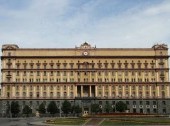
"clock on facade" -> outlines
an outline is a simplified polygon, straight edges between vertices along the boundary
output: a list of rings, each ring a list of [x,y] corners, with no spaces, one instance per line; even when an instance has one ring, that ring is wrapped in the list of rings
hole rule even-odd
[[[88,53],[89,52],[85,51],[84,50],[83,55],[88,55]]]

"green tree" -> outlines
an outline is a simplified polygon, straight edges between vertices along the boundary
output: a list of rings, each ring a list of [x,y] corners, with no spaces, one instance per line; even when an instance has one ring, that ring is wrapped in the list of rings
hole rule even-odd
[[[20,109],[20,107],[17,101],[12,101],[11,104],[11,109],[12,117],[16,117],[17,115],[20,111],[19,107]]]
[[[120,101],[116,103],[116,111],[122,112],[126,112],[124,111],[127,110],[127,106],[124,102]]]
[[[62,106],[61,110],[62,110],[65,115],[66,113],[66,117],[70,111],[71,113],[71,103],[69,101],[65,100],[62,104]]]
[[[44,103],[42,103],[39,105],[38,112],[41,114],[45,114],[46,112],[45,106]]]
[[[10,105],[11,104],[7,103],[6,108],[6,114],[9,118],[10,116]]]
[[[51,114],[55,114],[59,112],[59,108],[58,110],[56,103],[53,101],[52,101],[48,104],[47,111]]]
[[[25,113],[27,117],[30,116],[28,115],[32,113],[32,109],[27,105],[25,105],[22,112],[24,115]]]
[[[110,103],[109,105],[108,101],[105,105],[105,109],[106,113],[110,113],[112,111],[112,107]]]
[[[75,113],[79,116],[79,115],[82,111],[82,108],[78,105],[77,104],[74,108]]]
[[[91,112],[96,114],[101,111],[101,109],[99,105],[100,104],[95,104],[97,103],[91,105]]]

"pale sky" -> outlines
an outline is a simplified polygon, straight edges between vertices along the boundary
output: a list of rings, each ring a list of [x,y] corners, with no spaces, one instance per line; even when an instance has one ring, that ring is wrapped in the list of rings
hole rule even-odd
[[[170,0],[0,0],[0,44],[18,44],[19,47],[28,48],[74,48],[76,44],[78,46],[85,41],[89,43],[93,46],[96,45],[96,47],[123,48],[143,48],[152,47],[153,44],[160,43],[164,43],[170,45]]]

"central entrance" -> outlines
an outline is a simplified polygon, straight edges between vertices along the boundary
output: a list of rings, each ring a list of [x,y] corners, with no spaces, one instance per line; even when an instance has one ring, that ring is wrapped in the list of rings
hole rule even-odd
[[[95,86],[93,85],[78,85],[77,88],[77,96],[80,97],[95,97]]]
[[[89,114],[89,108],[88,107],[84,107],[83,114],[83,116],[85,116]]]

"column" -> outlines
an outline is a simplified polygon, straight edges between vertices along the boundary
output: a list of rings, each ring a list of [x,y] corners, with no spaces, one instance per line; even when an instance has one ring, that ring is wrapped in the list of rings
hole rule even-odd
[[[70,82],[70,74],[71,73],[67,72],[67,82]]]
[[[47,97],[50,97],[50,88],[49,90],[50,86],[47,86]]]
[[[40,97],[43,97],[43,86],[40,86]]]
[[[67,96],[69,99],[70,95],[69,86],[67,86]]]
[[[159,75],[157,70],[156,75],[156,82],[159,82]]]
[[[122,85],[122,97],[125,97],[125,87],[126,86]]]
[[[90,78],[89,76],[90,80],[87,81],[92,82],[91,76],[91,72],[89,72],[89,74]]]
[[[135,81],[138,82],[137,70],[136,72],[135,70]]]
[[[4,84],[1,91],[2,97],[5,97],[6,92]]]
[[[145,86],[142,86],[142,98],[145,98],[146,97],[145,92]]]
[[[60,82],[63,82],[63,74],[64,73],[60,72],[61,77],[60,78]]]
[[[115,80],[117,83],[118,79],[118,72],[116,71],[115,75],[116,73],[116,80]]]
[[[12,74],[12,79],[13,77],[12,81],[15,82],[16,82],[16,75],[14,71]],[[3,77],[3,83],[5,80],[4,75]],[[2,75],[3,75],[3,74],[2,73]]]
[[[166,98],[169,98],[169,85],[167,85],[166,88]]]
[[[43,82],[43,74],[40,70],[40,81]]]
[[[17,61],[13,60],[13,68],[15,68],[16,62]],[[11,62],[12,62],[12,61],[11,60]]]
[[[157,97],[159,98],[160,97],[159,86],[155,87],[157,88]]]
[[[83,85],[81,85],[81,97],[83,97]]]
[[[144,75],[145,71],[143,71],[142,74],[142,82],[145,82]]]
[[[50,82],[50,76],[48,71],[47,74],[47,82]]]
[[[36,96],[36,86],[33,86],[33,98],[37,97]]]
[[[95,85],[95,97],[99,96],[98,95],[98,92],[97,85]]]
[[[16,92],[15,91],[15,86],[12,86],[12,97],[15,97]]]
[[[108,75],[109,73],[109,82],[111,82],[111,72],[109,71]]]
[[[19,97],[23,97],[23,93],[22,95],[23,89],[21,84],[19,87]]]
[[[102,82],[105,82],[104,73],[103,71],[102,74]]]
[[[104,86],[102,86],[102,97],[104,97]]]
[[[136,96],[138,99],[139,95],[139,86],[137,84],[136,89]]]
[[[152,97],[152,88],[150,84],[149,89],[149,96]]]
[[[115,97],[119,96],[118,95],[118,86],[116,84],[115,89],[116,87],[115,92],[116,90],[115,94]]]
[[[54,97],[57,97],[57,86],[55,86],[57,85],[53,86],[54,90],[53,89]]]
[[[149,81],[151,81],[151,72],[150,71],[148,72],[149,76]]]
[[[111,85],[109,85],[109,97],[111,97]]]
[[[91,98],[91,84],[89,87],[89,94]]]
[[[29,94],[29,86],[26,86],[26,97],[30,97]]]
[[[122,72],[122,82],[125,82],[125,72]]]
[[[132,92],[131,85],[129,87],[129,96],[131,97],[132,96]]]
[[[96,71],[95,76],[96,74],[95,81],[96,82],[98,82],[97,73]]]
[[[28,72],[26,73],[27,77],[27,82],[29,82],[30,76],[30,72]]]
[[[60,85],[60,97],[63,97],[63,87],[64,86]]]
[[[75,85],[74,88],[75,88],[74,91],[75,97],[77,97],[77,85]]]

